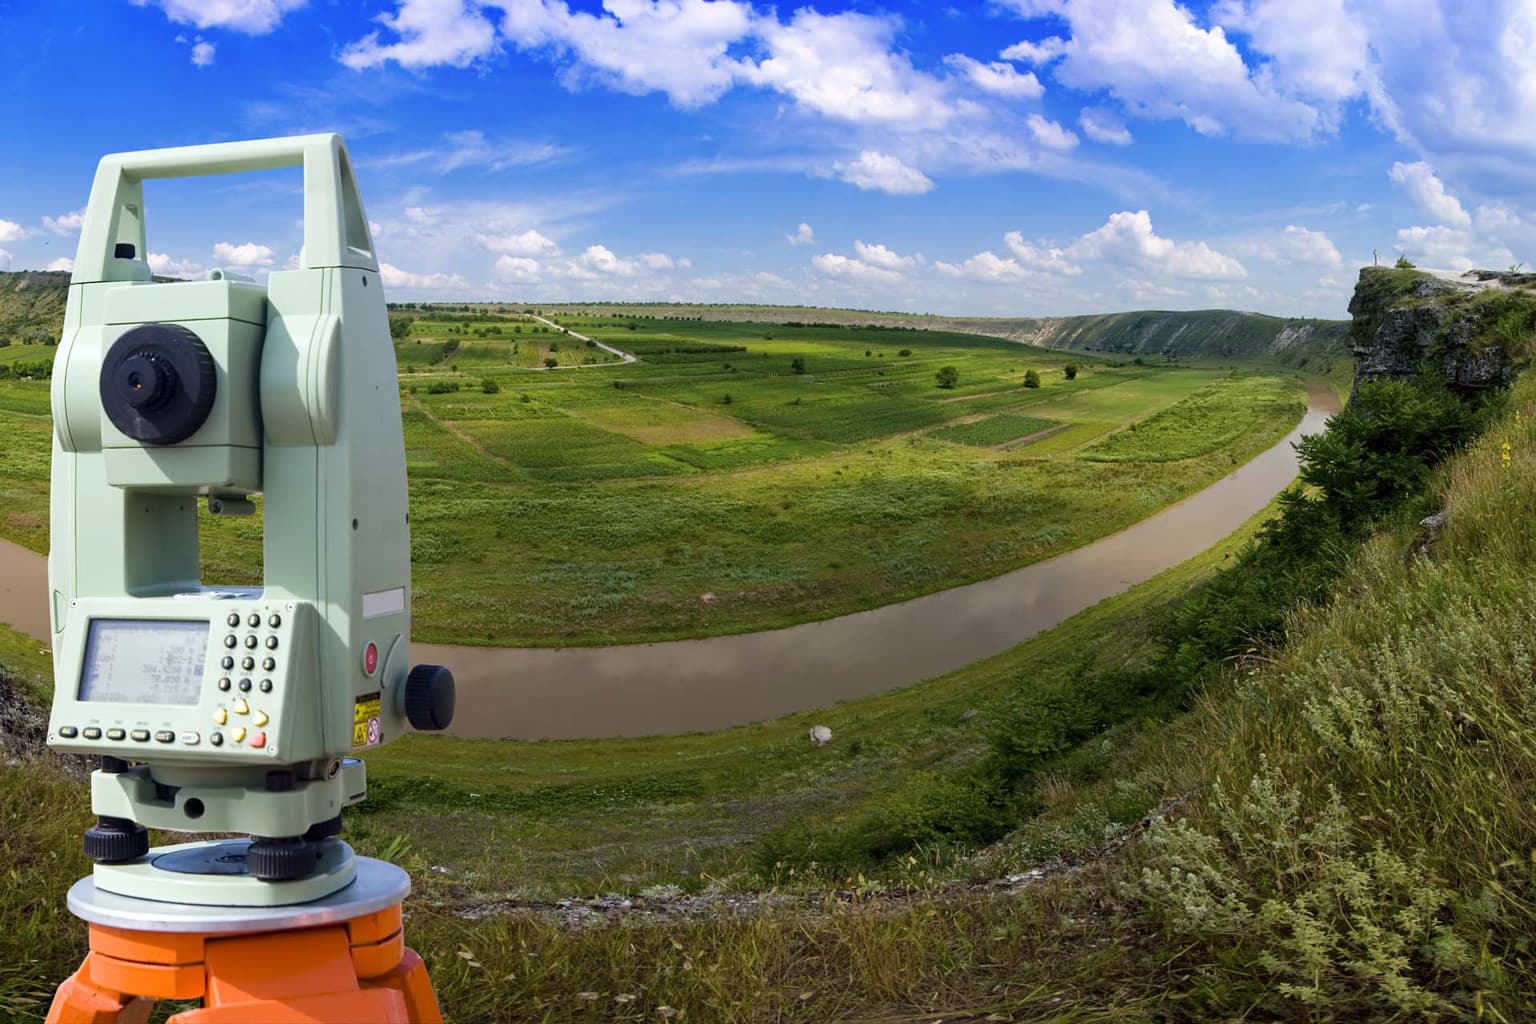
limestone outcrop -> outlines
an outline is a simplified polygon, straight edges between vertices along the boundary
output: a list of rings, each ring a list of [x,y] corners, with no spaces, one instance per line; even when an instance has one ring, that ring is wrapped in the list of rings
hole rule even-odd
[[[1364,267],[1348,309],[1353,318],[1349,336],[1355,361],[1355,387],[1370,379],[1409,379],[1427,368],[1443,376],[1456,389],[1471,391],[1507,385],[1526,363],[1536,319],[1536,275],[1479,271],[1459,275],[1392,267]]]

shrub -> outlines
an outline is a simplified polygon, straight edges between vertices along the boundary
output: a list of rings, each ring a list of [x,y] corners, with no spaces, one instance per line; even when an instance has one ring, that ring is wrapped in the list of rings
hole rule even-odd
[[[959,383],[959,371],[954,365],[946,365],[936,372],[937,386],[942,389],[952,389]]]
[[[806,373],[806,365],[803,357],[794,357],[791,362],[791,368],[793,373],[798,374],[802,374]]]
[[[1400,255],[1397,259],[1394,265],[1396,269],[1414,269],[1415,265],[1407,259],[1406,255]]]
[[[544,366],[551,369],[558,366],[558,360],[553,357],[546,357],[543,361]]]
[[[1041,385],[1040,377],[1037,371],[1031,369],[1026,371],[1024,378],[1023,386],[1028,389],[1038,389]]]
[[[1075,380],[1078,372],[1078,368],[1075,364],[1069,363],[1064,368],[1064,375],[1067,380]]]
[[[728,405],[733,404],[733,399],[730,393],[727,393],[722,396],[721,404]]]
[[[501,390],[500,385],[493,379],[487,378],[481,381],[481,391],[486,394],[498,394]]]
[[[912,350],[908,348],[904,348],[898,351],[898,355],[902,357],[908,357],[912,355]]]

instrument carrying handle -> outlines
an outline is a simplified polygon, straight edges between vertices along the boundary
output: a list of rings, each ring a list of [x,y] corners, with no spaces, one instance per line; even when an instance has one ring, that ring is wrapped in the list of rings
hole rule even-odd
[[[121,153],[101,158],[84,219],[72,283],[142,279],[146,256],[143,180],[206,176],[302,166],[304,185],[304,246],[300,260],[302,269],[345,267],[378,271],[371,235],[345,145],[339,134],[322,134]]]

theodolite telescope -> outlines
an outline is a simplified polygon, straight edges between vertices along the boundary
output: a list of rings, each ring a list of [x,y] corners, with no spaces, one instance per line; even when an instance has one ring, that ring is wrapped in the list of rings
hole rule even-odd
[[[260,906],[304,902],[332,893],[352,880],[351,851],[337,838],[343,809],[365,797],[365,772],[358,754],[414,729],[445,729],[453,715],[453,677],[439,665],[408,668],[411,583],[406,473],[396,366],[373,243],[346,150],[338,136],[329,134],[112,155],[100,162],[84,219],[52,385],[54,427],[49,575],[56,688],[47,738],[53,748],[102,758],[91,780],[96,825],[84,837],[99,889],[127,896],[188,903]],[[293,167],[303,167],[304,241],[296,269],[273,270],[264,286],[218,270],[195,282],[155,282],[146,258],[143,181]],[[199,562],[199,505],[214,515],[254,514],[259,493],[263,520],[262,586],[247,588],[204,584]],[[252,839],[149,849],[146,828],[246,834]]]

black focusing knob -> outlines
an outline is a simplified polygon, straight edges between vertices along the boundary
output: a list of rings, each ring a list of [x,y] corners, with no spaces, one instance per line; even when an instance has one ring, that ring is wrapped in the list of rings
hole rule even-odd
[[[206,346],[193,331],[177,324],[144,324],[128,330],[113,343],[102,363],[99,381],[99,396],[106,414],[116,428],[131,439],[154,445],[176,444],[194,434],[208,418],[214,403],[217,376],[214,361]]]
[[[451,671],[444,666],[425,664],[412,667],[405,684],[405,709],[410,723],[416,730],[435,731],[446,729],[452,722],[455,706],[455,683]]]

